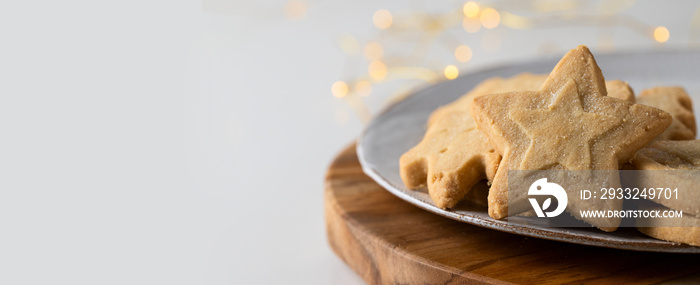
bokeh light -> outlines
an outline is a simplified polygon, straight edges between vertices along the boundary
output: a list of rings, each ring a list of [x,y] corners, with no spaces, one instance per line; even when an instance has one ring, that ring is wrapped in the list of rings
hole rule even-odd
[[[655,28],[653,34],[654,40],[660,43],[663,43],[669,40],[670,34],[669,30],[666,27],[662,26],[658,26],[660,27]]]
[[[373,22],[375,26],[376,27],[380,29],[387,29],[392,25],[393,19],[392,15],[389,11],[384,9],[380,9],[375,12],[373,16]]]
[[[382,62],[378,60],[374,60],[376,61],[371,62],[368,68],[369,75],[374,79],[377,80],[382,80],[386,77],[387,71],[386,65]]]
[[[494,9],[490,8],[487,8],[482,11],[480,15],[480,19],[481,23],[485,28],[490,29],[496,28],[499,25],[500,21],[500,16],[499,12]]]
[[[448,65],[444,70],[444,74],[447,79],[451,80],[457,78],[459,74],[459,71],[457,67],[453,65]]]
[[[455,58],[460,62],[467,62],[471,60],[472,58],[472,50],[469,46],[461,45],[456,48],[455,50]]]
[[[332,84],[331,91],[333,95],[334,96],[338,98],[342,98],[346,96],[348,92],[348,86],[345,82],[341,81],[337,81]]]
[[[467,1],[463,6],[463,12],[466,17],[473,18],[477,17],[479,13],[479,5],[475,2],[471,1]]]

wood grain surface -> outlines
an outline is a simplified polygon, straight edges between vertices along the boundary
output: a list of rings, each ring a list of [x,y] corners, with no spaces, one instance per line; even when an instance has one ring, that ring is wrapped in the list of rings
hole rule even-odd
[[[445,218],[420,209],[392,195],[363,173],[353,145],[341,152],[332,163],[326,175],[325,192],[325,211],[328,240],[334,252],[369,284],[432,284],[507,283],[541,284],[584,283],[616,284],[623,283],[648,284],[668,283],[673,284],[700,283],[700,255],[637,252],[578,245],[526,237],[478,227]]]

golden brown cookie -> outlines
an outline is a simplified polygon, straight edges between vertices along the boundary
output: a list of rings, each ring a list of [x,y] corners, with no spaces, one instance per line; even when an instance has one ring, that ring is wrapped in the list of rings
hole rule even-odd
[[[673,122],[662,134],[657,137],[657,140],[691,140],[696,138],[696,122],[693,112],[691,99],[682,87],[653,87],[655,88],[646,89],[641,92],[638,99],[638,103],[657,108],[665,111],[671,114],[673,118]]]
[[[638,225],[643,224],[643,226],[637,226],[639,231],[653,238],[692,245],[696,246],[700,246],[700,217],[684,214],[682,218],[664,219],[654,219],[652,218],[646,219],[642,222],[638,221]],[[657,210],[662,211],[669,209],[658,204],[650,203],[640,203],[640,210],[649,210],[653,211]]]
[[[681,210],[685,213],[700,216],[700,191],[696,191],[700,184],[700,176],[696,175],[700,169],[700,140],[691,140],[687,141],[657,141],[638,151],[630,162],[635,170],[649,170],[642,172],[636,172],[631,176],[635,179],[634,186],[641,187],[658,187],[674,189],[678,189],[678,198],[667,199],[660,197],[655,197],[650,200],[676,210]]]
[[[486,133],[498,152],[503,156],[489,193],[489,216],[500,220],[508,215],[510,205],[512,214],[529,210],[527,191],[511,193],[509,206],[507,175],[509,170],[542,170],[551,169],[574,170],[618,170],[620,164],[629,160],[635,152],[647,144],[671,123],[670,114],[654,108],[607,96],[603,75],[587,47],[579,46],[566,54],[553,70],[539,91],[529,92],[516,92],[476,97],[471,105],[472,113],[480,129]],[[567,210],[575,217],[607,231],[615,230],[621,219],[595,218],[582,218],[578,210],[620,210],[622,205],[622,200],[605,200],[591,199],[572,203],[571,193]],[[619,181],[610,181],[612,187],[619,187]]]
[[[412,189],[427,187],[434,203],[441,208],[452,208],[461,198],[472,200],[470,196],[465,196],[477,181],[486,178],[492,181],[501,155],[487,154],[483,157],[477,152],[485,149],[489,151],[494,149],[480,130],[472,128],[476,126],[470,113],[470,105],[474,98],[482,95],[523,90],[538,90],[547,77],[546,75],[538,75],[527,73],[522,73],[509,78],[502,78],[498,77],[485,80],[469,92],[453,102],[438,109],[432,113],[428,121],[428,129],[424,138],[419,144],[404,154],[400,160],[400,173],[403,181],[407,188]],[[610,86],[614,91],[609,95],[617,98],[634,99],[634,94],[628,84],[620,80],[606,81],[606,86]],[[465,149],[472,149],[465,157]],[[428,181],[429,177],[434,181]]]
[[[428,129],[423,140],[416,146],[401,156],[400,161],[400,175],[407,188],[415,189],[427,186],[430,195],[435,204],[441,208],[448,208],[453,206],[479,181],[486,178],[492,179],[500,160],[500,156],[491,145],[482,132],[477,129],[473,120],[467,111],[454,110],[445,113],[434,121],[432,126]]]
[[[499,78],[488,79],[477,86],[471,91],[457,100],[434,111],[428,121],[428,129],[422,141],[417,145],[402,155],[400,159],[400,175],[407,188],[412,189],[427,187],[432,200],[439,208],[449,208],[454,206],[482,179],[493,179],[500,157],[483,133],[477,129],[470,112],[469,105],[475,97],[494,92],[503,92],[524,89],[537,89],[542,81],[539,76],[525,73],[507,79]]]

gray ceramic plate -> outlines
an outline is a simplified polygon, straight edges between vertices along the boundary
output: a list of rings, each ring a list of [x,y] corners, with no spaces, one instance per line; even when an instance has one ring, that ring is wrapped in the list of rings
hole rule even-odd
[[[498,67],[464,75],[454,80],[442,82],[417,92],[405,99],[388,107],[371,122],[360,137],[357,147],[358,156],[365,173],[396,196],[430,212],[463,222],[506,232],[540,238],[573,243],[629,250],[663,252],[690,253],[700,253],[700,247],[696,247],[658,240],[643,235],[632,228],[622,228],[612,233],[606,233],[594,228],[550,228],[530,223],[520,217],[511,217],[508,222],[490,218],[484,208],[475,207],[458,207],[454,210],[446,211],[435,206],[425,191],[412,191],[405,188],[399,174],[399,156],[418,143],[424,134],[427,118],[433,110],[456,99],[485,79],[496,76],[507,77],[523,72],[540,73],[548,73],[556,64],[559,58],[551,58]],[[700,94],[700,51],[666,51],[662,52],[637,52],[600,55],[595,57],[606,79],[619,79],[627,81],[635,91],[658,85],[680,85],[685,87],[694,99],[696,105],[700,100],[696,94]],[[694,109],[699,110],[697,104]]]

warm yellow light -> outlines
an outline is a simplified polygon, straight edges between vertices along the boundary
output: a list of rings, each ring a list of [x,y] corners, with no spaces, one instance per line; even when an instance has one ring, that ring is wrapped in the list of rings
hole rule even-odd
[[[364,54],[367,59],[370,60],[378,60],[382,58],[383,54],[383,50],[382,45],[376,42],[368,42],[365,46],[364,50]]]
[[[664,42],[668,41],[668,40],[670,36],[669,30],[665,27],[663,26],[659,26],[654,30],[653,35],[655,40],[660,43],[664,43]]]
[[[341,81],[337,81],[332,84],[331,90],[334,97],[341,98],[346,96],[348,92],[348,86],[345,82]]]
[[[479,5],[475,2],[471,1],[467,1],[463,6],[463,12],[466,17],[473,18],[477,17],[479,13]]]
[[[369,96],[372,90],[371,83],[365,80],[359,80],[355,85],[355,92],[359,95],[364,97]]]
[[[444,74],[447,79],[451,80],[457,78],[459,74],[459,71],[457,67],[453,65],[448,65],[444,70]]]
[[[472,51],[470,47],[465,45],[461,45],[455,49],[455,58],[459,61],[464,63],[470,61],[472,57]]]
[[[375,12],[373,16],[373,22],[376,27],[380,29],[385,29],[389,28],[392,24],[393,20],[391,13],[387,10],[384,9],[380,9]]]
[[[306,10],[307,10],[306,6],[303,1],[295,0],[290,0],[285,6],[284,13],[287,18],[293,20],[299,20],[303,18],[306,14]]]
[[[481,23],[485,28],[490,29],[496,28],[499,25],[500,21],[500,16],[499,12],[494,9],[490,8],[486,8],[488,9],[483,10],[480,15],[480,19]]]
[[[374,79],[377,80],[381,80],[385,78],[387,73],[387,69],[385,64],[380,61],[376,60],[371,62],[368,68],[369,75]]]
[[[481,26],[481,24],[478,19],[468,18],[464,18],[462,22],[462,23],[464,30],[470,33],[475,33],[480,30]]]

